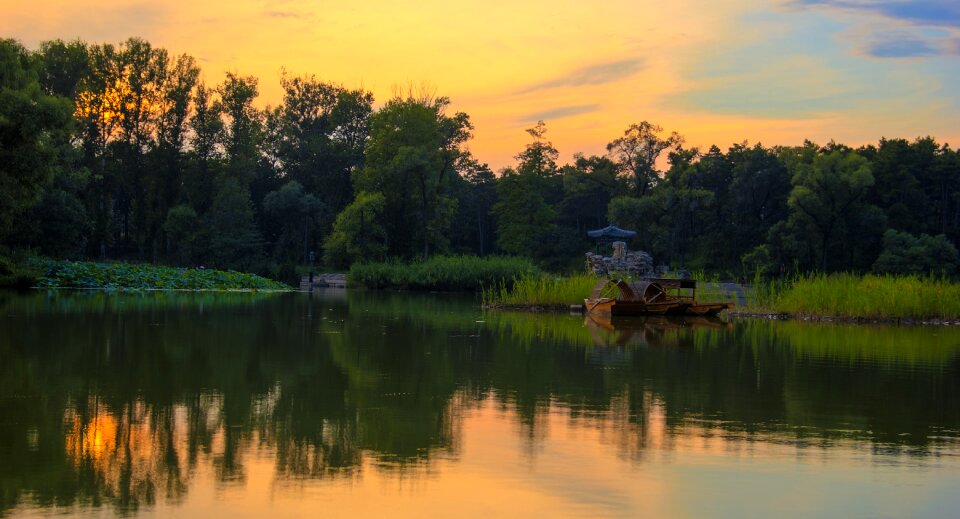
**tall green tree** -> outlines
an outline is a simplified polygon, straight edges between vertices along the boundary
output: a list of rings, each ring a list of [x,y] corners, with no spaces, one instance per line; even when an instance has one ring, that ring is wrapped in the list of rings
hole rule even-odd
[[[324,243],[324,263],[339,268],[344,268],[357,261],[383,261],[388,250],[387,241],[387,231],[384,225],[384,212],[386,208],[386,198],[383,194],[360,191],[352,203],[337,215],[332,231],[327,237]]]
[[[239,179],[227,176],[221,179],[219,189],[207,218],[207,229],[210,261],[217,267],[251,271],[255,270],[262,258],[262,238],[256,226],[254,210],[248,189],[242,185]]]
[[[351,173],[362,168],[365,142],[368,134],[373,102],[372,93],[361,90],[351,90],[335,84],[317,81],[313,76],[299,77],[284,76],[280,81],[284,91],[283,103],[270,115],[270,147],[275,160],[284,177],[298,182],[306,192],[319,198],[335,214],[344,208],[352,199]],[[333,221],[325,221],[325,228]]]
[[[631,179],[633,196],[643,196],[659,182],[660,174],[657,168],[657,160],[664,151],[677,148],[685,141],[676,131],[667,136],[662,136],[663,130],[661,126],[646,121],[630,125],[622,137],[616,139],[606,146],[611,159],[619,165],[622,174]]]
[[[448,117],[446,110],[450,102],[448,98],[409,94],[405,97],[396,97],[387,102],[371,119],[370,137],[366,145],[364,169],[355,176],[356,191],[383,194],[385,201],[382,224],[387,234],[389,254],[409,258],[417,256],[427,257],[433,252],[444,252],[449,244],[447,233],[456,211],[456,200],[451,192],[452,177],[458,174],[455,167],[473,128],[467,115],[461,112]]]
[[[257,78],[250,76],[244,77],[228,72],[224,81],[218,88],[219,99],[213,111],[220,114],[225,118],[223,138],[226,163],[225,174],[234,179],[242,186],[249,188],[256,176],[260,154],[260,145],[263,132],[263,113],[252,105],[259,94]]]
[[[296,181],[290,181],[278,190],[271,192],[264,198],[263,207],[264,226],[266,230],[265,236],[273,245],[272,258],[284,264],[308,263],[310,252],[316,249],[317,228],[320,224],[325,211],[324,204],[315,196],[305,192],[302,186]]]
[[[818,261],[818,266],[823,272],[843,264],[836,259],[845,259],[843,249],[851,244],[851,239],[864,236],[860,231],[866,231],[860,225],[862,218],[877,210],[865,200],[874,180],[869,163],[866,159],[851,151],[836,151],[820,154],[808,148],[789,151],[786,159],[793,174],[792,181],[794,186],[789,197],[790,221],[793,230],[808,240]]]
[[[58,140],[56,134],[68,133],[71,121],[69,101],[65,98],[48,95],[42,90],[28,52],[18,43],[12,40],[0,40],[0,238],[12,229],[17,218],[28,208],[38,201],[45,185],[52,176],[57,155],[54,145]]]
[[[217,92],[201,83],[196,87],[193,105],[193,112],[188,121],[189,134],[189,156],[191,160],[191,170],[185,186],[187,197],[192,207],[202,212],[208,210],[215,194],[215,180],[219,173],[223,157],[223,145],[225,138],[224,124],[220,111],[221,107],[214,97]]]

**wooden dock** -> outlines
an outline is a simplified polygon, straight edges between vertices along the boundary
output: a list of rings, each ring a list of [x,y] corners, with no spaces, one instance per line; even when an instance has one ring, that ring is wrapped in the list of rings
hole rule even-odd
[[[311,291],[320,288],[346,288],[346,275],[341,273],[320,273],[313,276],[312,284],[309,276],[302,277],[300,284],[300,291]]]

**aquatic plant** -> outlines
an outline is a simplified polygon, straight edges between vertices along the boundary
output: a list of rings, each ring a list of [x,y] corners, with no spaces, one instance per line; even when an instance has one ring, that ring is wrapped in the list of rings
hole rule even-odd
[[[208,269],[180,268],[145,264],[121,263],[77,262],[34,259],[29,262],[40,272],[37,282],[38,288],[82,288],[116,290],[146,289],[175,290],[289,290],[287,285],[254,274]]]

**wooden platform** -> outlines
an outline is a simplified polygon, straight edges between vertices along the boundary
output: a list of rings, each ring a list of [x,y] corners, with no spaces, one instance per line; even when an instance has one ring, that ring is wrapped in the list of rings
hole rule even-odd
[[[314,275],[312,284],[311,285],[309,276],[305,276],[301,279],[300,286],[300,291],[309,291],[320,288],[347,288],[346,275],[341,273],[321,273]]]

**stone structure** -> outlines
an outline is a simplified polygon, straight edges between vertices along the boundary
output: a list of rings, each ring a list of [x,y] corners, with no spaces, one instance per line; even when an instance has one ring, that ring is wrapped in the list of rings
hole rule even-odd
[[[625,247],[621,247],[618,251],[615,247],[615,255],[611,257],[603,256],[591,252],[586,254],[587,270],[599,276],[603,276],[612,278],[629,276],[635,279],[653,277],[655,273],[652,256],[643,251],[625,251]],[[616,257],[618,252],[620,253],[620,257]]]
[[[616,241],[612,243],[613,247],[613,252],[612,259],[624,259],[626,255],[626,243],[622,241]]]

